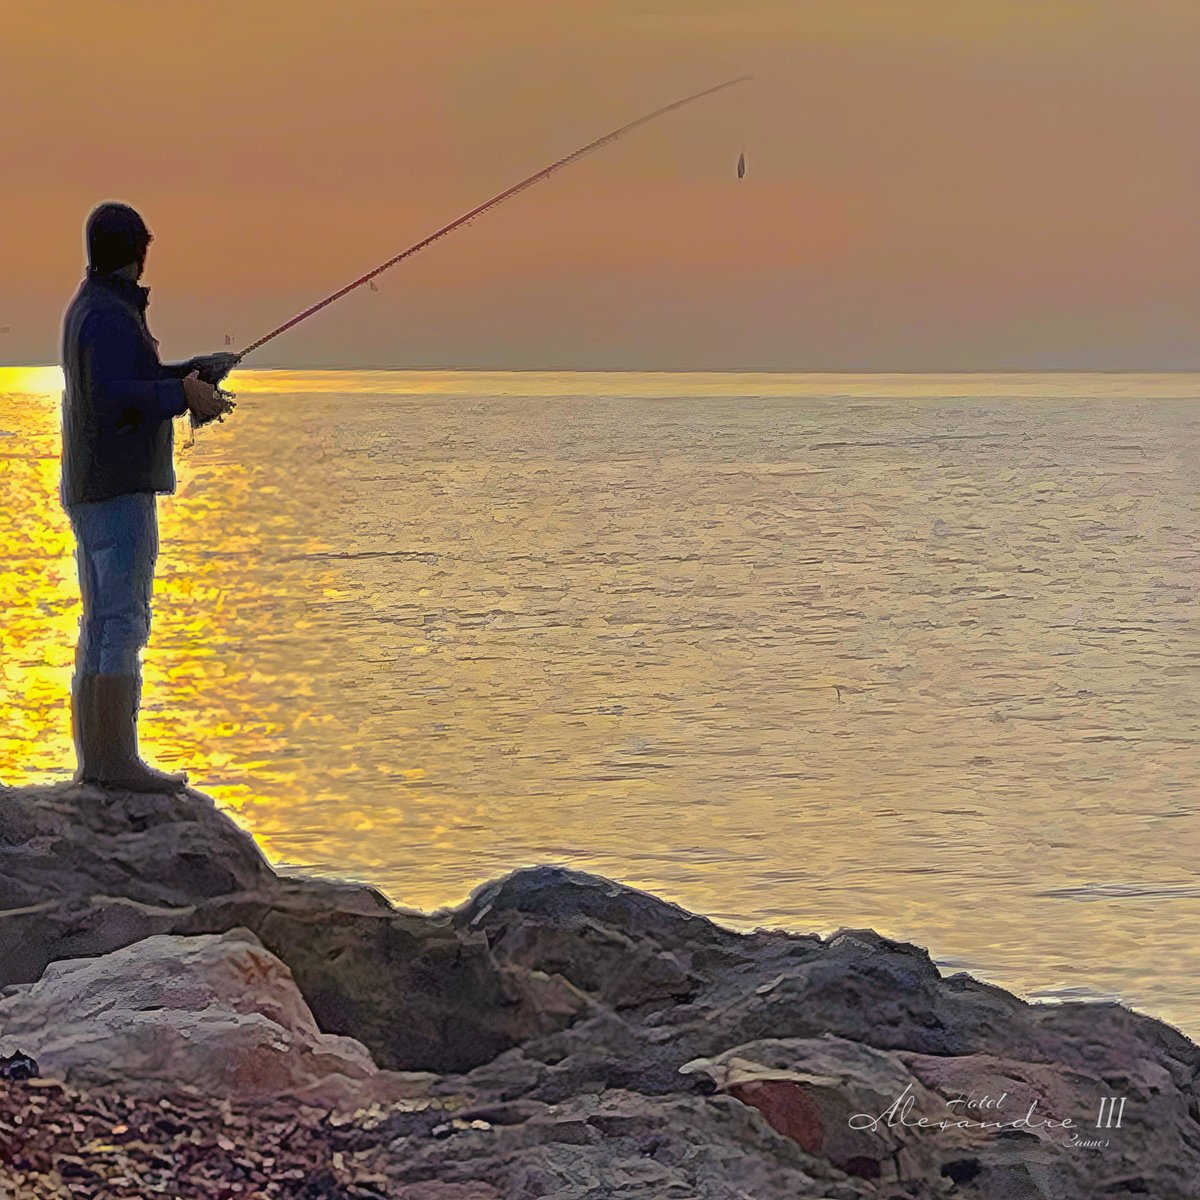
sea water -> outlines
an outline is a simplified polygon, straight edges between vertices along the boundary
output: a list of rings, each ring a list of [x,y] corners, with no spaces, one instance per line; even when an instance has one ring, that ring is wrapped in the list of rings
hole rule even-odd
[[[529,863],[560,862],[647,888],[728,924],[818,930],[865,926],[928,946],[943,970],[968,969],[1032,998],[1115,996],[1200,1035],[1200,616],[1200,377],[1184,375],[861,375],[407,372],[260,372],[233,377],[239,409],[179,454],[179,494],[161,503],[162,549],[142,727],[143,751],[164,768],[182,767],[263,844],[274,861],[371,881],[405,906],[457,903],[480,881]],[[78,607],[69,528],[57,505],[58,378],[52,370],[0,373],[0,614],[0,779],[14,784],[68,776],[72,757],[66,707]]]

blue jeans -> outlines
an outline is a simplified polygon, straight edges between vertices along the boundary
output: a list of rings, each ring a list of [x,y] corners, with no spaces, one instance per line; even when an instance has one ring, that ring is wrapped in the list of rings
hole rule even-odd
[[[67,511],[75,534],[83,611],[76,661],[76,678],[82,675],[140,675],[140,652],[149,640],[153,578],[158,549],[156,496],[152,493],[134,493],[107,500],[70,506]]]

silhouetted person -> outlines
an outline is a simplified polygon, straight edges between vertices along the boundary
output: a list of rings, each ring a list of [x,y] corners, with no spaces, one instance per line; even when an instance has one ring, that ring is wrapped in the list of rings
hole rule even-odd
[[[75,533],[83,612],[72,692],[72,714],[80,781],[135,791],[178,791],[186,785],[186,773],[168,774],[147,765],[138,755],[136,725],[141,686],[141,651],[149,639],[153,577],[158,545],[156,495],[175,491],[172,418],[190,411],[203,421],[225,413],[231,406],[197,372],[202,369],[217,379],[234,364],[231,353],[206,356],[178,365],[162,365],[145,317],[149,290],[138,285],[152,237],[140,215],[124,204],[102,204],[91,213],[85,226],[89,269],[63,320],[62,361],[66,385],[63,397],[62,500]]]

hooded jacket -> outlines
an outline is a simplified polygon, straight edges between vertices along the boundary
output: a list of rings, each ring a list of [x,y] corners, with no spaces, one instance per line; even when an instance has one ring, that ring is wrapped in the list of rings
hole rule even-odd
[[[156,341],[149,332],[145,316],[150,291],[121,276],[90,271],[63,316],[62,359],[66,387],[63,394],[62,501],[67,506],[141,492],[168,493],[175,491],[172,418],[187,411],[182,381],[190,364],[170,365],[160,363]]]

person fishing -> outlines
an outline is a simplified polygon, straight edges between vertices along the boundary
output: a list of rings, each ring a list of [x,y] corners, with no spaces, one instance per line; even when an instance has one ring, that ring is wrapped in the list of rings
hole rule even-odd
[[[156,495],[175,491],[172,418],[190,410],[193,427],[221,418],[233,407],[216,385],[244,358],[360,287],[401,262],[571,164],[648,123],[700,99],[750,80],[744,75],[663,106],[596,139],[496,195],[291,318],[241,350],[202,356],[178,365],[162,365],[145,320],[149,289],[138,286],[152,237],[140,215],[126,205],[107,203],[96,208],[87,220],[88,274],[64,317],[62,358],[66,383],[63,412],[62,499],[76,536],[83,614],[72,695],[73,727],[79,764],[76,780],[138,791],[173,791],[186,786],[186,773],[163,773],[142,761],[137,750],[136,721],[140,703],[140,654],[150,634],[152,581],[158,545]]]
[[[158,548],[157,495],[174,493],[173,418],[190,412],[195,425],[223,418],[233,405],[214,385],[237,363],[235,353],[216,353],[175,365],[163,364],[145,318],[150,290],[139,285],[152,236],[141,216],[126,204],[104,203],[94,209],[86,221],[87,274],[64,314],[62,337],[63,394],[61,499],[74,532],[83,609],[72,690],[72,725],[78,762],[77,782],[140,792],[180,791],[187,785],[186,772],[166,773],[146,764],[138,753],[137,724],[141,692],[141,654],[150,634],[152,585]]]

